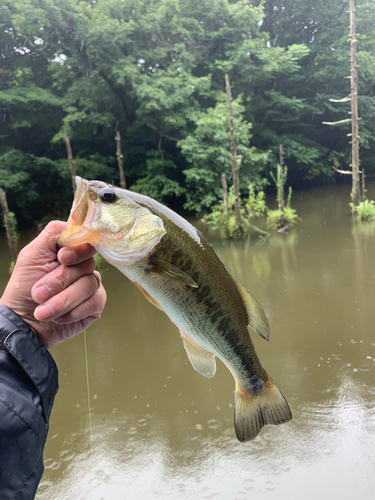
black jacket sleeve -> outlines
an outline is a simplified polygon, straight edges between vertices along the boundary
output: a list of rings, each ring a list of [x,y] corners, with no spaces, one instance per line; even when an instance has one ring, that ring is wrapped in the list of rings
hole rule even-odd
[[[43,464],[43,451],[47,436],[49,418],[55,395],[58,388],[58,376],[56,364],[44,345],[22,319],[11,310],[4,306],[0,305],[0,496],[1,500],[33,500],[44,469]]]

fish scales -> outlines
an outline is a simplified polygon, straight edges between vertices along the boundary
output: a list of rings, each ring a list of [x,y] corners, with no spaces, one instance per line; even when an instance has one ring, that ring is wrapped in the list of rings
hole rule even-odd
[[[89,181],[76,177],[77,188],[67,228],[60,237],[59,245],[73,246],[83,243],[91,243],[106,260],[115,266],[137,286],[151,303],[165,312],[180,331],[189,360],[197,371],[208,378],[214,376],[216,368],[215,356],[222,360],[231,372],[236,382],[235,401],[235,430],[239,441],[247,441],[256,437],[262,427],[267,424],[280,424],[288,421],[292,417],[288,404],[276,385],[263,368],[256,353],[248,331],[248,326],[268,340],[269,326],[263,310],[250,293],[234,280],[200,232],[176,213],[149,197],[121,189],[99,181]]]
[[[194,238],[186,231],[181,231],[175,222],[158,210],[158,202],[146,204],[155,215],[161,216],[167,233],[149,255],[166,261],[181,269],[192,277],[197,284],[197,288],[188,287],[175,283],[164,283],[168,278],[158,277],[152,278],[147,270],[149,263],[135,264],[122,271],[133,281],[138,281],[140,285],[153,295],[157,302],[169,305],[167,314],[177,319],[181,318],[183,325],[181,329],[193,342],[220,358],[235,359],[235,363],[231,370],[238,371],[235,367],[241,362],[241,374],[254,387],[262,386],[264,371],[257,356],[247,329],[247,316],[246,309],[232,278],[203,236],[194,228]],[[131,195],[141,206],[145,206],[141,195]],[[138,274],[133,274],[133,266],[138,267]],[[185,307],[181,307],[182,300]]]

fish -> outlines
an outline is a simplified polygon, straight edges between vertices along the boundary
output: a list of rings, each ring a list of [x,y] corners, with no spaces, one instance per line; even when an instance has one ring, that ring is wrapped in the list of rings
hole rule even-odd
[[[180,331],[184,348],[194,369],[206,378],[214,377],[216,370],[216,358],[220,359],[230,371],[235,381],[234,422],[235,433],[240,443],[254,439],[265,424],[277,425],[290,421],[293,417],[288,403],[277,386],[260,363],[250,336],[250,331],[254,331],[265,339],[269,340],[270,326],[264,310],[252,295],[237,281],[232,277],[202,234],[184,218],[152,198],[96,180],[89,181],[77,176],[75,195],[67,226],[59,237],[58,246],[74,247],[83,243],[90,243],[103,258],[130,279],[153,305],[165,312]]]

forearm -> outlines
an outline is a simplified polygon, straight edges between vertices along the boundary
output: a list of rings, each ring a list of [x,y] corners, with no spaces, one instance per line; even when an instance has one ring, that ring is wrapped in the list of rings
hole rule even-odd
[[[56,365],[46,348],[36,335],[19,316],[5,306],[0,305],[0,488],[2,500],[30,500],[34,498],[36,490],[43,472],[43,451],[47,436],[49,418],[55,395],[58,388],[58,375]]]

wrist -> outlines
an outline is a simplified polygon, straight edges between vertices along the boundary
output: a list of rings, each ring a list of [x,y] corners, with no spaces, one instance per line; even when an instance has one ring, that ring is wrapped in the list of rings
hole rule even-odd
[[[40,340],[47,346],[43,341],[41,337],[38,332],[39,328],[38,329],[39,323],[37,319],[31,318],[20,308],[16,302],[6,299],[5,293],[0,299],[0,307],[4,306],[18,316],[30,329],[35,335],[37,335]]]

